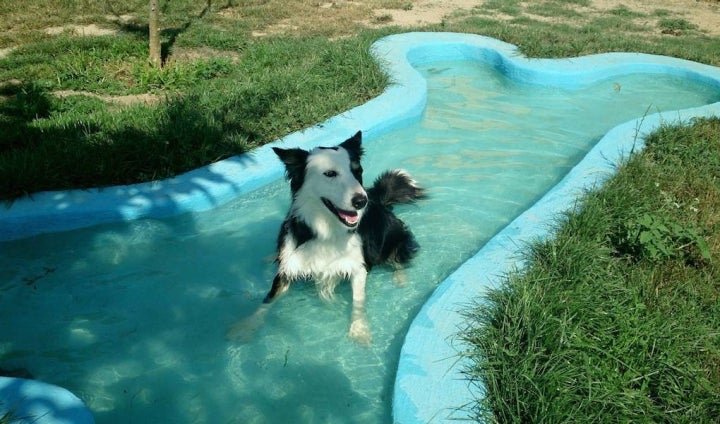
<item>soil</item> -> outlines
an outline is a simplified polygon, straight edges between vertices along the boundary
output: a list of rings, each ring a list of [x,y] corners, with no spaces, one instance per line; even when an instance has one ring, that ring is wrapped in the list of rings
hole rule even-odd
[[[631,11],[638,12],[648,16],[647,23],[654,24],[651,20],[658,19],[658,14],[653,12],[660,10],[670,11],[672,16],[681,16],[690,23],[696,25],[698,30],[712,36],[720,36],[720,0],[592,0],[590,7],[577,6],[579,12],[594,12],[601,13],[621,7],[625,7]],[[408,27],[420,24],[435,24],[451,18],[453,14],[463,10],[471,10],[475,7],[481,6],[489,0],[418,0],[412,2],[412,6],[409,10],[387,9],[379,9],[375,11],[375,17],[387,17],[379,20],[384,24]]]
[[[711,36],[720,36],[720,0],[592,0],[590,6],[576,6],[579,12],[595,12],[599,14],[622,7],[647,16],[647,24],[658,18],[657,11],[668,11],[673,16],[681,16],[690,23],[696,25],[699,31]],[[489,0],[414,0],[411,7],[403,9],[374,9],[376,19],[365,23],[369,26],[393,25],[403,27],[410,27],[425,24],[438,24],[464,10],[468,11],[485,4]],[[112,34],[114,30],[99,27],[94,24],[84,26],[78,25],[71,25],[63,27],[52,27],[45,30],[48,34],[58,34],[68,30],[80,36],[105,35]],[[124,22],[134,19],[129,14],[119,17],[109,17]],[[319,7],[331,7],[334,3],[321,3]]]
[[[582,15],[604,14],[608,11],[623,7],[632,12],[639,12],[644,17],[638,18],[639,23],[657,28],[657,22],[663,14],[658,12],[666,11],[668,16],[678,16],[697,27],[697,31],[713,37],[720,37],[720,0],[592,0],[589,6],[575,6]],[[384,26],[414,27],[425,24],[437,24],[454,18],[483,5],[490,0],[414,0],[402,9],[374,9],[374,18],[363,23],[373,27]],[[95,24],[85,25],[69,25],[62,27],[53,27],[44,29],[49,34],[59,34],[68,31],[78,36],[111,35],[115,30],[99,27]],[[144,103],[156,103],[159,97],[150,95],[131,96],[98,96],[109,102],[117,104]],[[132,20],[134,16],[126,15],[118,17],[108,17],[109,20],[117,20],[124,22]],[[323,3],[318,7],[328,7],[352,2],[337,0],[335,2]],[[292,27],[284,29],[280,23],[273,31],[293,31]],[[12,48],[0,49],[0,57],[9,54]],[[67,92],[59,92],[59,96],[85,93]],[[508,18],[499,13],[495,17],[499,19]],[[0,87],[14,82],[0,83]],[[554,19],[545,17],[536,17],[540,19]],[[266,34],[258,32],[257,37]],[[527,2],[522,4],[527,7]]]

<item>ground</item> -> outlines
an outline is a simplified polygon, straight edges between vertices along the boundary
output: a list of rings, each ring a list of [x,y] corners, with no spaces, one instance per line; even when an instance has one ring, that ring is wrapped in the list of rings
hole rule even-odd
[[[337,0],[333,2],[315,3],[317,9],[327,9],[353,7],[366,3],[373,11],[374,18],[363,21],[363,25],[376,27],[392,25],[403,27],[414,27],[425,24],[437,24],[476,8],[484,6],[495,0],[416,0],[408,1],[405,6],[392,8],[379,7],[384,2],[371,2]],[[578,1],[577,10],[583,12],[595,12],[599,14],[620,8],[624,8],[647,15],[647,24],[652,24],[651,20],[663,16],[655,11],[667,11],[674,16],[679,15],[705,33],[712,36],[720,36],[720,0],[588,0],[588,6],[579,5],[584,1]],[[115,31],[92,23],[88,25],[73,25],[47,27],[45,31],[49,34],[57,34],[70,30],[78,35],[108,35]],[[284,31],[291,31],[297,28],[297,24],[291,19],[286,19],[269,27],[264,31],[256,31],[257,36]],[[131,22],[135,17],[131,15],[114,16],[110,15],[106,17],[110,21]],[[532,1],[521,2],[521,7],[526,9],[534,3]],[[0,48],[0,57],[8,53],[12,48]],[[500,13],[496,17],[507,18]]]
[[[339,37],[363,27],[398,26],[409,30],[427,25],[459,20],[475,12],[494,19],[508,20],[516,18],[519,14],[543,21],[556,21],[571,25],[580,25],[584,20],[618,10],[635,15],[635,23],[670,36],[681,35],[682,28],[663,28],[657,23],[666,16],[678,17],[693,27],[693,31],[716,37],[720,35],[720,0],[579,0],[562,2],[562,13],[539,9],[553,3],[532,1],[464,0],[337,0],[329,2],[294,2],[273,4],[271,0],[265,4],[265,10],[279,10],[280,19],[272,18],[252,31],[253,36],[260,37],[280,33],[306,32]],[[71,33],[78,36],[109,35],[117,31],[122,25],[142,22],[143,17],[126,14],[117,15],[109,14],[95,24],[68,23],[40,27],[45,34],[52,35]],[[56,96],[83,94],[98,97],[115,104],[145,103],[157,103],[162,96],[150,93],[136,95],[114,96],[68,91],[55,92]],[[247,20],[248,7],[242,6],[222,7],[219,13],[237,21]],[[208,53],[176,49],[170,56],[170,60],[181,60]],[[15,46],[0,46],[0,58],[10,53]],[[571,6],[578,12],[577,16],[568,17],[566,10]],[[20,83],[16,80],[0,81],[0,87]],[[513,14],[506,14],[509,6],[514,7]],[[331,29],[323,30],[324,25]]]
[[[632,11],[641,12],[648,15],[657,10],[667,10],[675,14],[680,14],[689,22],[695,25],[702,31],[710,35],[716,36],[720,35],[720,9],[718,1],[677,0],[592,0],[589,7],[577,6],[578,9],[589,10],[596,10],[600,12],[616,9],[623,6]],[[376,16],[388,16],[392,18],[383,20],[387,24],[391,24],[408,27],[423,24],[439,23],[463,10],[469,10],[487,3],[492,0],[418,0],[412,2],[412,7],[406,10],[390,9],[379,9],[375,11]]]

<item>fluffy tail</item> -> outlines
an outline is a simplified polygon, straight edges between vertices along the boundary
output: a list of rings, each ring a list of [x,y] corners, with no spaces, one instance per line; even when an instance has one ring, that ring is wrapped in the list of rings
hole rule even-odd
[[[373,200],[387,207],[397,204],[403,204],[412,203],[417,200],[427,197],[424,189],[418,186],[416,181],[404,170],[390,170],[385,172],[377,178],[372,188],[367,191],[369,197]]]

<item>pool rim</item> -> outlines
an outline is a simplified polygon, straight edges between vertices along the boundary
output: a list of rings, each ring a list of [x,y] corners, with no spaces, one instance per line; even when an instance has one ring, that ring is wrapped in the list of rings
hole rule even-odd
[[[0,211],[0,241],[19,239],[45,233],[70,230],[110,222],[143,218],[159,218],[211,209],[281,178],[284,170],[271,149],[276,146],[309,148],[336,143],[362,128],[368,143],[380,135],[419,120],[425,108],[428,84],[413,66],[443,60],[478,60],[491,64],[510,78],[520,82],[576,88],[626,73],[666,73],[707,83],[720,90],[720,68],[676,58],[638,53],[606,53],[567,59],[528,59],[515,46],[486,36],[456,33],[416,32],[391,35],[377,41],[370,48],[393,82],[382,94],[366,103],[305,130],[299,131],[249,152],[164,180],[126,186],[38,193],[15,201]],[[694,117],[720,116],[719,102],[695,108],[651,114],[627,122],[611,129],[571,171],[536,203],[509,224],[441,283],[430,296],[410,325],[400,353],[393,398],[393,422],[426,423],[468,418],[468,410],[463,408],[482,394],[482,387],[471,386],[462,374],[467,362],[457,354],[464,349],[456,335],[463,326],[462,311],[475,298],[498,283],[503,275],[517,266],[518,247],[531,240],[550,236],[555,217],[573,205],[586,189],[601,183],[615,172],[617,165],[632,152],[643,148],[643,136],[668,123],[689,123]]]

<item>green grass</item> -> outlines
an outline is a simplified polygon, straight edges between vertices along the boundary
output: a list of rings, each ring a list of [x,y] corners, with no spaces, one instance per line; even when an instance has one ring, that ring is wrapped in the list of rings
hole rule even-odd
[[[693,24],[682,18],[664,18],[659,21],[658,25],[662,30],[666,30],[675,31],[673,30],[684,31],[697,29],[697,26]]]
[[[720,118],[701,120],[689,128],[665,127],[648,138],[646,150],[633,156],[604,187],[588,194],[580,204],[559,221],[554,239],[534,243],[525,250],[526,269],[507,276],[498,289],[492,291],[467,313],[472,327],[463,337],[474,347],[468,353],[475,363],[467,372],[469,379],[486,387],[489,395],[478,403],[474,411],[479,419],[500,422],[618,422],[713,423],[720,414],[720,268],[717,260],[720,253],[720,228],[715,211],[720,210],[720,146],[717,142]]]
[[[315,124],[378,95],[389,81],[369,54],[368,48],[375,39],[401,29],[359,30],[356,20],[368,17],[366,8],[337,6],[322,9],[306,3],[277,1],[195,2],[188,0],[162,3],[162,35],[165,66],[160,71],[148,65],[146,1],[94,3],[82,0],[54,2],[31,0],[20,7],[0,6],[0,20],[7,31],[0,39],[0,46],[16,46],[8,55],[0,59],[0,157],[0,199],[12,199],[39,191],[133,183],[168,177],[251,148]],[[585,0],[526,2],[515,1],[489,2],[437,25],[418,29],[481,33],[518,45],[526,55],[536,57],[565,57],[610,51],[636,51],[670,55],[717,65],[720,61],[720,40],[693,34],[674,37],[661,36],[635,22],[639,15],[621,7],[601,17],[587,13],[591,3]],[[115,35],[81,37],[68,32],[52,36],[43,31],[46,27],[89,23],[119,31]],[[151,93],[158,102],[122,107],[113,97]],[[665,14],[657,17],[659,25],[686,28],[681,17]],[[412,4],[405,1],[374,1],[373,5],[407,10]],[[530,12],[543,15],[563,13],[563,23],[539,22]],[[292,27],[293,35],[274,34],[276,25]],[[509,16],[509,20],[493,18],[497,12]],[[267,36],[252,36],[256,31]]]
[[[171,64],[162,70],[154,70],[144,64],[144,48],[120,37],[113,38],[120,46],[113,46],[111,41],[97,37],[66,46],[67,39],[53,40],[51,46],[43,45],[42,52],[61,50],[55,61],[45,62],[49,71],[36,66],[36,53],[28,54],[23,50],[7,59],[5,68],[14,79],[33,72],[33,82],[5,87],[6,101],[0,101],[0,120],[5,130],[0,136],[0,177],[3,181],[0,197],[8,199],[41,190],[101,186],[132,183],[171,176],[238,153],[321,121],[377,95],[387,85],[387,78],[368,54],[372,38],[360,37],[333,42],[321,37],[303,39],[301,44],[294,37],[276,37],[245,51],[242,60],[235,62],[228,58],[198,59],[190,63]],[[50,94],[57,89],[88,90],[102,94],[137,93],[164,89],[166,101],[154,106],[141,105],[119,108],[95,98],[81,95],[59,98]],[[105,61],[94,61],[94,53],[84,53],[81,61],[74,61],[75,52],[108,49],[114,54],[97,53],[97,57],[111,57]],[[123,65],[122,78],[108,79],[98,68],[114,67]],[[136,60],[129,65],[113,62],[114,57],[130,58],[134,53]],[[85,63],[74,68],[66,63]]]
[[[584,15],[577,11],[572,7],[568,7],[564,4],[557,2],[539,2],[541,3],[532,4],[527,7],[526,12],[545,17],[560,18],[574,18],[581,17]]]
[[[145,93],[165,89],[180,90],[187,89],[205,80],[227,76],[233,68],[232,59],[221,56],[182,62],[171,62],[161,70],[156,69],[147,64],[148,50],[144,38],[134,34],[122,34],[114,37],[88,37],[62,36],[40,43],[23,46],[14,51],[4,60],[0,62],[0,81],[27,80],[50,91],[59,90],[79,90],[102,94],[130,94]]]

